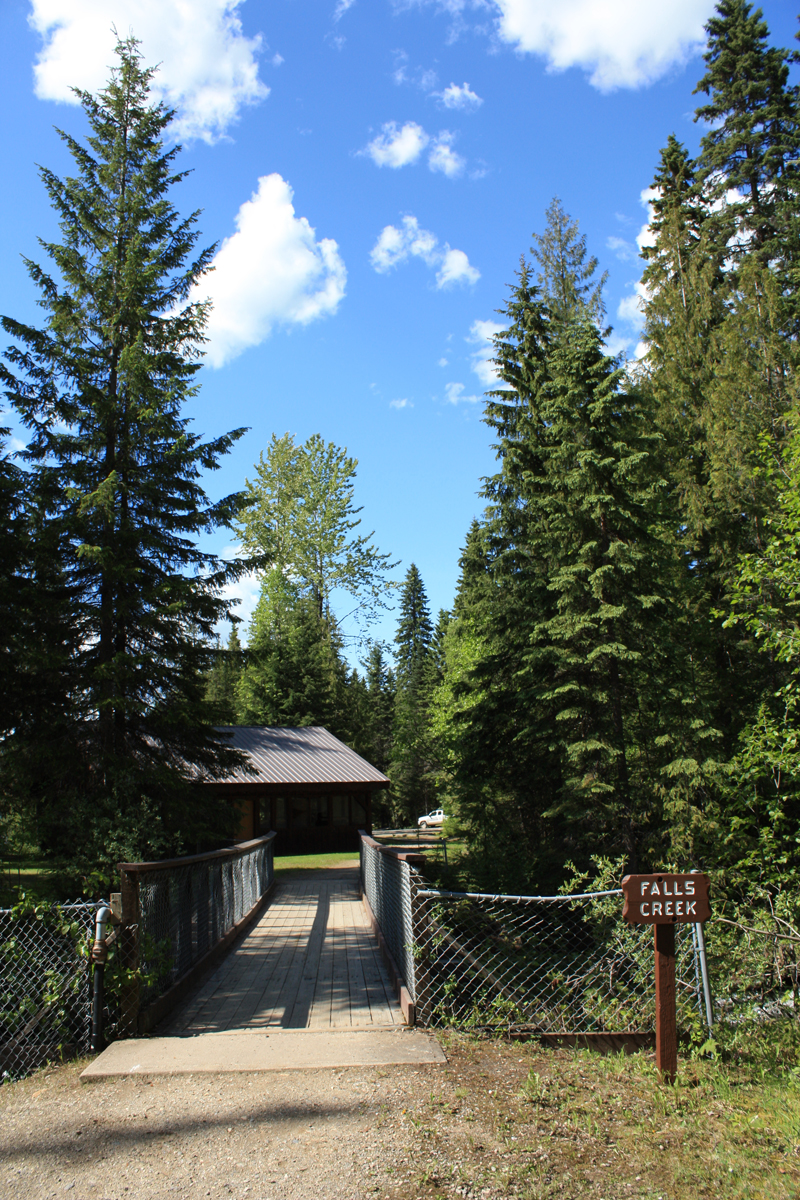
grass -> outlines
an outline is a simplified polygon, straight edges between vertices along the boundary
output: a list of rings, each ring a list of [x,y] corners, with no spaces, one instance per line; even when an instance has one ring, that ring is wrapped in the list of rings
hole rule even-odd
[[[408,1116],[416,1147],[402,1186],[385,1200],[485,1200],[508,1196],[526,1200],[698,1200],[796,1200],[800,1193],[800,1076],[797,1069],[766,1055],[745,1061],[740,1054],[727,1063],[699,1058],[683,1059],[674,1088],[659,1083],[651,1052],[604,1057],[590,1051],[544,1048],[534,1043],[485,1042],[450,1034],[445,1040],[449,1064],[435,1088]]]
[[[329,868],[352,866],[358,863],[358,850],[351,851],[319,853],[306,855],[276,856],[274,861],[276,876],[291,871],[292,873]]]
[[[43,859],[35,856],[28,856],[8,854],[0,861],[0,907],[10,907],[17,903],[21,892],[45,900],[62,900],[72,898],[65,895],[61,880],[50,864]]]

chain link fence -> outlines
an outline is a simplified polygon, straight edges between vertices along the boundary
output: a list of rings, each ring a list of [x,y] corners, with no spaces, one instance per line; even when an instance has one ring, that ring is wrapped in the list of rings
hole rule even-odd
[[[43,904],[0,910],[0,1076],[3,1080],[20,1078],[48,1062],[88,1053],[91,1032],[90,949],[97,906],[88,900],[56,905]]]
[[[417,1014],[422,1025],[468,1028],[509,1027],[544,1034],[629,1033],[649,1032],[654,1028],[653,931],[651,926],[629,925],[621,919],[621,890],[567,896],[537,897],[450,893],[419,885],[416,890],[415,949]],[[691,925],[676,926],[676,993],[679,1024],[683,1026],[698,1008],[700,997],[699,962]]]
[[[123,923],[138,924],[137,966],[140,980],[138,1007],[144,1008],[166,992],[195,966],[242,920],[269,889],[274,879],[274,833],[230,849],[161,863],[121,864]]]
[[[418,1023],[429,1027],[508,1028],[555,1034],[651,1032],[654,1028],[653,933],[651,926],[635,926],[621,920],[622,889],[568,896],[532,897],[450,892],[433,888],[416,867],[368,837],[361,836],[361,887],[413,1000]],[[676,982],[678,1018],[682,1025],[705,1017],[699,948],[693,925],[676,927]]]

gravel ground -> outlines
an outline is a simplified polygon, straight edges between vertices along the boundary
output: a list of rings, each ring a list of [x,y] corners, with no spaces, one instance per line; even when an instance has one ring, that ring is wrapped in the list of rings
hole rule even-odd
[[[258,1074],[119,1079],[88,1084],[78,1082],[83,1063],[52,1069],[0,1089],[0,1195],[6,1200],[38,1200],[67,1194],[71,1200],[121,1200],[132,1197],[142,1200],[170,1195],[217,1198],[233,1196],[256,1200],[360,1200],[386,1193],[409,1156],[414,1127],[404,1114],[429,1092],[442,1067],[392,1067],[273,1072]]]

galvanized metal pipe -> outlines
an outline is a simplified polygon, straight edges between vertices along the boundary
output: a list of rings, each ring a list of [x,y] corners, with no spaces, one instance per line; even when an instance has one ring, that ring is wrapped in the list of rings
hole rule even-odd
[[[697,923],[694,927],[696,934],[701,970],[707,1025],[710,1032],[713,1026],[713,1010],[709,978],[703,927],[703,923]],[[691,874],[701,874],[700,869],[693,869]]]
[[[92,1053],[100,1053],[103,1048],[104,973],[104,967],[107,956],[106,938],[106,928],[112,916],[111,910],[106,902],[101,902],[96,912],[95,923],[95,940],[92,950],[93,976],[92,1025],[90,1049]]]

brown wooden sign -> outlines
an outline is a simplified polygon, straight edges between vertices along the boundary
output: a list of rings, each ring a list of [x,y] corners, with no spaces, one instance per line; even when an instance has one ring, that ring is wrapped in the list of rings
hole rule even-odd
[[[702,923],[710,917],[708,876],[699,872],[684,874],[664,873],[624,876],[621,886],[624,896],[623,918],[632,923],[654,925],[654,959],[656,1022],[656,1065],[663,1082],[674,1083],[677,1072],[677,1041],[675,963],[675,923]]]
[[[621,885],[625,900],[622,917],[630,923],[648,924],[702,923],[710,918],[708,875],[699,873],[681,874],[659,873],[646,875],[629,875],[624,877]]]

